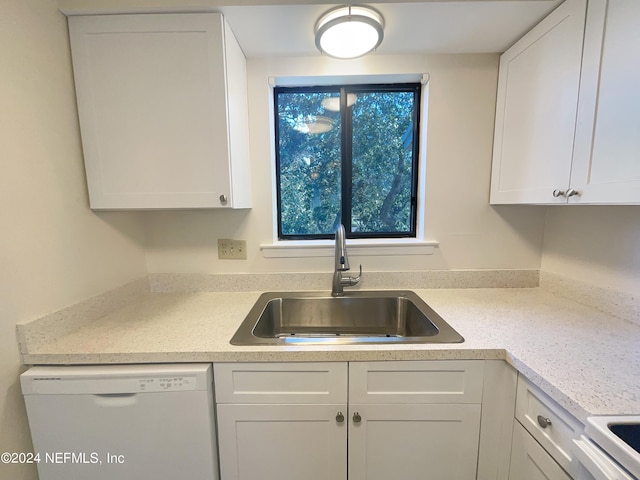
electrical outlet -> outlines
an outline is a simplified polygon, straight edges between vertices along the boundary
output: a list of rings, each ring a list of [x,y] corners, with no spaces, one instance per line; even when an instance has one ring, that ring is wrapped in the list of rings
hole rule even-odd
[[[246,240],[218,239],[218,259],[232,259],[236,260],[243,259],[247,260],[246,245]]]

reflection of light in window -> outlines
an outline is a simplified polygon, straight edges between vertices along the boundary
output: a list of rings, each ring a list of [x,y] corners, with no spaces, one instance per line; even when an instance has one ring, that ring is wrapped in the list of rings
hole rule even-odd
[[[329,111],[336,112],[340,111],[340,97],[330,97],[323,99],[321,103],[324,108]],[[350,107],[356,103],[357,97],[356,93],[348,93],[347,96],[347,106]]]
[[[333,123],[331,119],[325,116],[315,115],[312,115],[297,119],[293,127],[296,130],[302,133],[311,134],[317,134],[329,132],[333,127]]]

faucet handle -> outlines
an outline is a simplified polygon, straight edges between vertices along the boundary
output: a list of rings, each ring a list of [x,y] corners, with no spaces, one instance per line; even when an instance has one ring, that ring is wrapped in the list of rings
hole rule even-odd
[[[359,268],[359,274],[356,276],[346,276],[342,277],[341,281],[344,287],[345,286],[354,286],[358,284],[361,279],[362,273],[362,265],[360,265]]]
[[[356,281],[356,283],[359,282],[362,276],[362,266],[360,263],[359,268],[359,274],[355,277],[352,279]]]

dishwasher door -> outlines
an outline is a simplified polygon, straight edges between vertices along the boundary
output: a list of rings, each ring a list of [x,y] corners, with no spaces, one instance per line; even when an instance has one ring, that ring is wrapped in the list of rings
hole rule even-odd
[[[193,480],[214,480],[218,478],[213,410],[212,375],[211,364],[185,365],[157,365],[88,367],[36,367],[22,374],[21,380],[40,480],[115,480],[164,480],[186,478]]]

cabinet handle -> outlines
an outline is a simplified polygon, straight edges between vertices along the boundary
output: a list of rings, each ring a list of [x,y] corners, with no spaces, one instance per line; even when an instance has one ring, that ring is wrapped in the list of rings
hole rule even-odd
[[[572,189],[567,190],[566,195],[568,197],[577,196],[575,195],[580,196],[580,192],[577,190],[570,188]]]
[[[340,423],[344,422],[344,418],[345,418],[342,412],[340,410],[336,415],[336,420],[339,424]]]
[[[357,412],[355,412],[353,416],[353,422],[356,423],[360,423],[361,421],[361,417],[359,413]]]
[[[223,194],[219,196],[220,203],[223,205],[226,205],[228,200],[227,196]]]
[[[557,189],[553,191],[552,195],[556,198],[564,196],[566,196],[566,192],[562,190]]]
[[[541,428],[543,428],[543,429],[551,425],[552,423],[551,419],[548,418],[541,415],[538,415],[537,417],[537,421]]]

